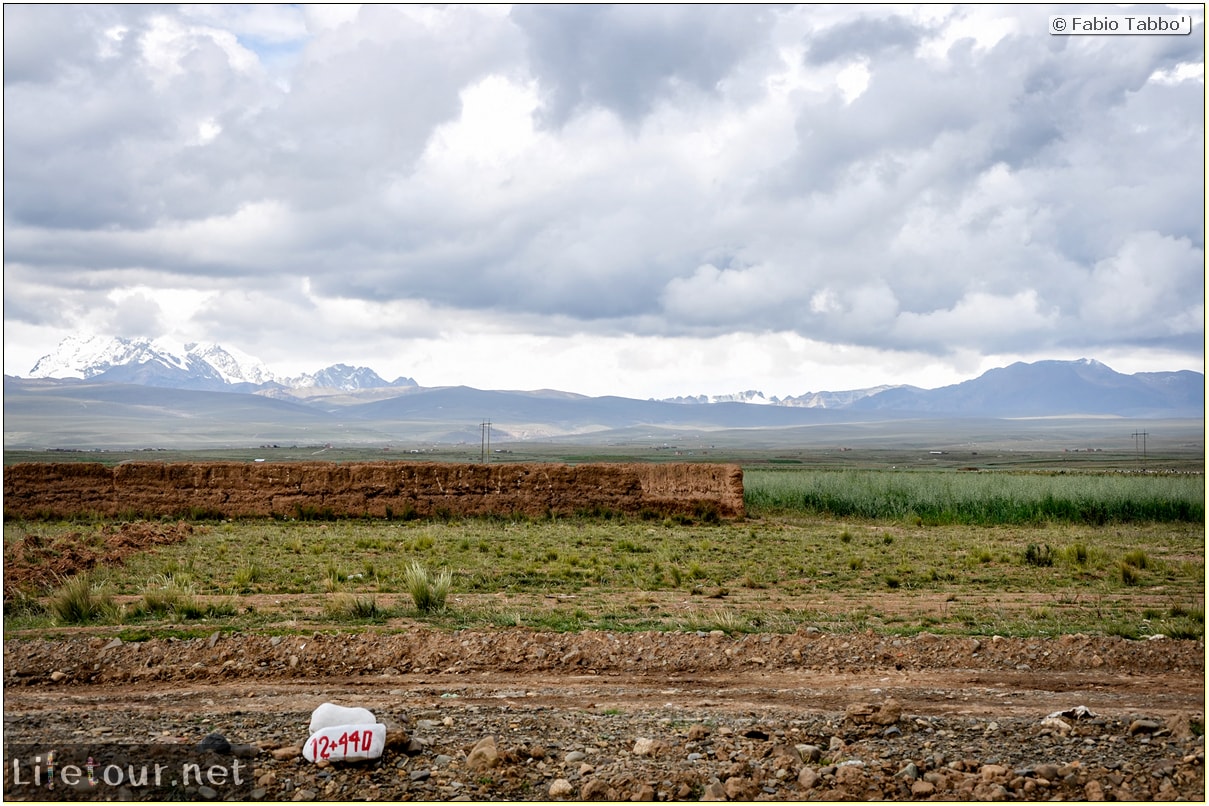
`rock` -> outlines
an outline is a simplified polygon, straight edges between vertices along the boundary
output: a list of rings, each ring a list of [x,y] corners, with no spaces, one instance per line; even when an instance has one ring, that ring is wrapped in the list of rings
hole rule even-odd
[[[218,796],[218,792],[210,786],[203,785],[198,788],[198,795],[205,800],[215,800]]]
[[[1130,723],[1127,733],[1132,736],[1141,733],[1154,733],[1162,729],[1162,724],[1154,720],[1146,719],[1137,719]]]
[[[911,793],[913,797],[927,797],[934,794],[936,788],[934,784],[925,780],[914,780],[911,785]]]
[[[810,767],[804,767],[799,773],[797,778],[799,786],[807,790],[813,789],[820,777],[817,771]]]
[[[216,645],[220,637],[221,633],[220,631],[216,631],[211,634],[208,640],[207,645],[209,649],[213,649]]]
[[[584,801],[590,801],[611,800],[613,799],[611,790],[604,781],[597,779],[593,779],[585,784],[581,789],[580,794],[580,799]]]
[[[383,722],[386,726],[385,748],[388,750],[393,750],[405,752],[410,742],[410,737],[406,729],[401,725],[393,720],[388,719],[384,719]]]
[[[822,757],[822,750],[819,746],[812,744],[797,744],[795,748],[804,762],[818,762]]]
[[[552,782],[548,790],[548,794],[552,798],[566,797],[572,794],[574,790],[570,782],[563,778],[558,778]]]
[[[650,756],[654,754],[658,745],[655,740],[648,738],[638,738],[635,743],[632,750],[633,755],[638,756]]]
[[[724,802],[727,798],[724,786],[721,782],[715,781],[706,785],[700,799],[702,802],[713,801]]]
[[[586,754],[581,751],[570,751],[564,758],[564,762],[568,764],[572,764],[580,762],[586,758]]]
[[[641,784],[635,790],[630,799],[633,802],[653,802],[656,798],[656,793],[654,788],[648,784]]]
[[[1055,717],[1048,717],[1041,722],[1039,726],[1043,731],[1047,730],[1054,733],[1064,736],[1068,735],[1072,729],[1070,724],[1059,718]]]
[[[57,683],[67,679],[68,675],[60,670],[57,670],[51,673],[50,678],[53,682]]]
[[[348,707],[327,703],[323,703],[313,710],[309,728],[310,735],[327,728],[350,725],[367,724],[373,724],[378,721],[373,714],[367,709],[359,707]]]
[[[1059,768],[1056,764],[1048,763],[1038,764],[1034,769],[1034,772],[1037,777],[1042,778],[1048,781],[1052,781],[1058,778],[1059,774]]]
[[[894,776],[910,780],[914,780],[920,778],[918,767],[914,762],[910,762],[897,773]]]
[[[710,731],[705,725],[699,724],[693,724],[688,731],[688,741],[699,741],[709,736]]]
[[[303,757],[312,762],[323,761],[350,761],[371,760],[381,757],[385,747],[386,725],[377,722],[370,724],[344,724],[323,728],[315,732],[303,746]]]
[[[466,764],[469,769],[479,771],[492,768],[499,764],[500,760],[494,736],[487,736],[480,740],[469,753]]]
[[[197,746],[198,752],[213,752],[222,755],[228,755],[231,751],[231,746],[229,742],[222,734],[216,733],[211,733],[202,739]]]
[[[756,788],[753,782],[749,779],[744,777],[732,776],[727,779],[723,787],[724,793],[729,800],[745,801],[754,799]]]
[[[838,736],[831,736],[829,744],[829,751],[834,753],[840,751],[844,748],[844,740]]]
[[[229,754],[238,758],[255,758],[261,751],[257,745],[251,744],[230,744]]]
[[[901,706],[895,699],[891,698],[879,705],[862,702],[851,703],[846,709],[845,716],[847,720],[856,724],[867,724],[887,726],[892,725],[898,721],[901,716]]]
[[[103,652],[122,646],[123,642],[121,638],[116,637],[112,639],[102,647],[102,652]]]
[[[297,745],[292,745],[270,751],[271,756],[276,760],[288,760],[302,755],[302,747]]]
[[[1009,769],[1003,766],[994,764],[986,764],[981,767],[979,772],[981,779],[985,782],[1003,782],[1007,780]]]
[[[1105,794],[1102,786],[1097,780],[1091,780],[1086,783],[1084,787],[1084,792],[1088,801],[1093,802],[1101,802],[1105,801]]]

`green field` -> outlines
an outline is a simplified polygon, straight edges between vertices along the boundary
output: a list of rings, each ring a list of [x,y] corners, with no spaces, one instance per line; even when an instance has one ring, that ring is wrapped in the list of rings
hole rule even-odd
[[[756,469],[744,472],[745,496],[748,507],[760,511],[798,511],[837,517],[900,521],[930,525],[971,524],[984,526],[1059,523],[1099,524],[1145,522],[1203,523],[1205,486],[1202,475],[1180,474],[1031,472],[1027,473],[994,473],[905,470],[896,472],[783,470]]]
[[[415,622],[451,628],[522,625],[549,630],[663,630],[790,631],[811,625],[824,630],[1018,635],[1097,634],[1204,638],[1204,481],[1199,475],[772,469],[746,470],[747,519],[717,524],[615,517],[537,519],[511,518],[393,521],[351,519],[326,522],[259,520],[198,522],[188,541],[156,548],[95,572],[83,592],[100,606],[81,619],[62,609],[63,589],[25,587],[5,600],[5,633],[44,632],[77,622],[129,636],[163,631],[355,629],[404,629]],[[52,554],[99,542],[104,522],[6,523],[6,567],[15,552],[43,546]],[[445,607],[420,609],[407,577],[417,567],[451,575]]]

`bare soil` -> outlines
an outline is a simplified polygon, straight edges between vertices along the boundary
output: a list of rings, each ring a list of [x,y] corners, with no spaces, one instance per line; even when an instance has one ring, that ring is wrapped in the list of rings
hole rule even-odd
[[[235,635],[125,642],[90,634],[56,640],[8,639],[4,648],[5,743],[68,744],[74,741],[196,743],[212,732],[255,747],[255,785],[245,796],[266,799],[675,800],[1056,799],[1203,799],[1204,644],[1200,642],[1067,636],[1054,640],[821,634],[727,636],[720,633],[556,634],[514,629],[454,633],[417,629],[404,633],[371,632],[274,636]],[[318,767],[281,748],[304,743],[311,711],[324,702],[365,706],[411,735],[376,761]],[[490,736],[496,760],[483,767],[471,750]]]

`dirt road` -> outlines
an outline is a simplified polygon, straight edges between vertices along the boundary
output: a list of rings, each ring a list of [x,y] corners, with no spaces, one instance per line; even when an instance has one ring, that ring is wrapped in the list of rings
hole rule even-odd
[[[257,635],[122,642],[98,634],[58,640],[5,641],[5,746],[148,743],[191,749],[212,732],[251,748],[247,763],[255,769],[245,790],[183,789],[177,797],[241,797],[271,800],[576,800],[1157,799],[1204,799],[1204,643],[1065,636],[1052,640],[799,633],[732,637],[721,633],[557,634],[521,630],[446,632],[417,629],[404,633]],[[375,761],[319,767],[298,757],[313,708],[326,701],[366,707],[407,733]],[[120,796],[151,798],[151,788],[128,787]],[[6,769],[6,795],[31,799],[35,793],[10,786]]]

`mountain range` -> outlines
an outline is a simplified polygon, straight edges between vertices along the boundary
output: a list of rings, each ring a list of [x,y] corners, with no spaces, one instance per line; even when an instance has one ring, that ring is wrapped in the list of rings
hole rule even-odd
[[[874,423],[1067,417],[1071,416],[1204,420],[1204,374],[1190,371],[1121,374],[1093,359],[1015,363],[960,383],[931,390],[912,386],[884,386],[836,392],[812,392],[780,399],[752,390],[725,397],[688,396],[662,400],[638,400],[615,396],[591,397],[560,391],[490,391],[463,387],[422,387],[409,377],[387,382],[370,369],[339,364],[297,377],[277,377],[255,358],[212,344],[175,345],[150,339],[67,339],[57,351],[39,360],[26,379],[5,375],[5,447],[41,447],[356,442],[479,442],[481,421],[491,420],[496,439],[625,439],[634,434],[753,429],[857,428],[868,434]]]
[[[165,339],[79,336],[66,338],[54,352],[42,357],[29,372],[29,378],[77,378],[101,382],[132,383],[149,386],[214,391],[254,391],[277,388],[295,389],[322,388],[345,390],[417,386],[413,379],[400,377],[389,383],[368,368],[336,364],[313,373],[290,377],[276,375],[259,360],[242,352],[212,343],[178,343]]]

